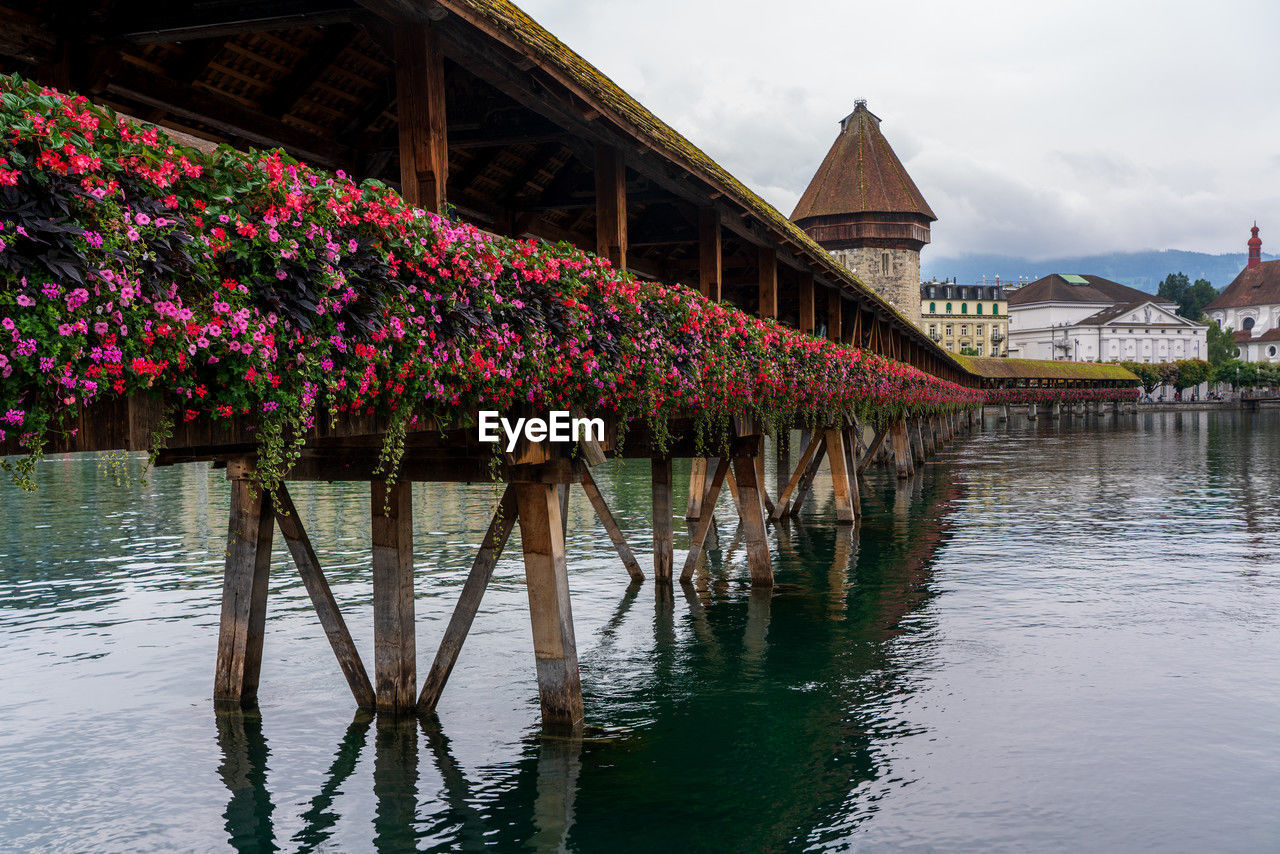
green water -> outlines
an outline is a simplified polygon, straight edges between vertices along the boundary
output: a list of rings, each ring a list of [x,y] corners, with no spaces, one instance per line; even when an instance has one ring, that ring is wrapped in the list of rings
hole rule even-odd
[[[219,474],[197,464],[156,471],[146,487],[116,487],[89,456],[46,461],[35,496],[0,488],[0,849],[20,851],[722,850],[1261,851],[1280,847],[1280,508],[1280,421],[1275,414],[1199,413],[1131,416],[1119,421],[995,425],[955,444],[906,485],[873,470],[864,487],[865,520],[855,529],[836,527],[827,483],[795,524],[770,531],[778,587],[754,592],[723,501],[718,545],[692,588],[628,587],[626,574],[580,494],[570,507],[570,582],[589,729],[581,739],[542,736],[518,543],[513,541],[499,567],[435,720],[393,726],[359,716],[284,548],[274,561],[259,713],[215,715],[210,700],[228,491]],[[415,486],[419,672],[425,671],[488,521],[492,488]],[[354,485],[299,485],[293,496],[366,663],[372,660],[367,489]],[[601,487],[642,562],[648,563],[648,467],[613,461],[597,472]]]

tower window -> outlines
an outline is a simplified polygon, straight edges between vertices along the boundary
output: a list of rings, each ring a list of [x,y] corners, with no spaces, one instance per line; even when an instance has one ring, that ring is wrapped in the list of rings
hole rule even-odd
[[[884,252],[882,255],[882,274],[888,277],[890,270],[890,257],[888,252]]]

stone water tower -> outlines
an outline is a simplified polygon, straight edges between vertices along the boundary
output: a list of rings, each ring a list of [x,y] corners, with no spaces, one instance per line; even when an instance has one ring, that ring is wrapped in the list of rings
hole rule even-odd
[[[930,223],[937,219],[880,130],[880,119],[869,111],[865,100],[857,100],[855,110],[840,122],[840,133],[798,203],[791,219],[909,320],[918,325],[920,321],[920,251],[930,240]]]

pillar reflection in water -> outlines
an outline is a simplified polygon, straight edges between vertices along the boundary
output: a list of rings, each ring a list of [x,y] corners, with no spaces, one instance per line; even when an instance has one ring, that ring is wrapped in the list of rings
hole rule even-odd
[[[379,851],[410,850],[414,848],[418,777],[418,739],[419,725],[416,716],[381,714],[376,719],[373,787],[375,800],[374,845]]]
[[[218,771],[231,796],[224,811],[225,827],[231,847],[239,852],[279,851],[275,841],[272,820],[274,808],[267,785],[267,762],[269,751],[262,729],[262,719],[257,711],[227,710],[216,715],[217,741],[223,757]]]

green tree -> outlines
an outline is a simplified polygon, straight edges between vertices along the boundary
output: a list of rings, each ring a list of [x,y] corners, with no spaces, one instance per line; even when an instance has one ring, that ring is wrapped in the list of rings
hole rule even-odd
[[[1149,363],[1125,361],[1120,363],[1123,367],[1137,376],[1145,394],[1150,395],[1161,382],[1160,376],[1155,365]]]
[[[1166,278],[1160,285],[1158,291],[1158,296],[1181,305],[1191,286],[1190,279],[1183,273],[1169,273]]]
[[[1202,383],[1209,381],[1212,375],[1212,365],[1207,361],[1195,359],[1193,360],[1183,360],[1176,363],[1177,375],[1174,384],[1175,388],[1180,391],[1198,386]]]
[[[1202,318],[1204,308],[1218,296],[1219,292],[1205,279],[1197,279],[1187,291],[1183,300],[1179,302],[1180,312],[1184,317],[1193,320],[1198,320]]]
[[[1252,387],[1258,384],[1258,364],[1242,361],[1238,363],[1238,379],[1236,383],[1236,388],[1247,387]]]
[[[1257,380],[1257,385],[1264,387],[1274,387],[1280,384],[1280,363],[1259,363],[1256,368]]]
[[[1216,384],[1228,384],[1235,388],[1237,383],[1240,361],[1232,359],[1214,365],[1212,372],[1212,381]]]
[[[1234,360],[1236,348],[1231,327],[1223,329],[1217,321],[1210,321],[1208,325],[1207,338],[1208,361],[1215,366],[1221,365]]]

